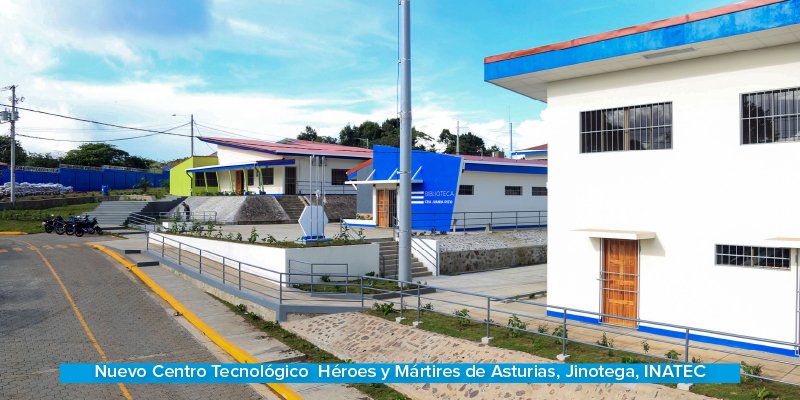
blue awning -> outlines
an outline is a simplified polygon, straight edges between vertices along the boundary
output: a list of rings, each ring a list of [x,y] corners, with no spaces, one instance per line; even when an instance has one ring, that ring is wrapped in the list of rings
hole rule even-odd
[[[249,163],[233,165],[213,165],[201,167],[187,169],[186,172],[210,172],[228,170],[235,170],[252,169],[262,167],[271,167],[289,165],[295,165],[295,159],[281,159],[277,160],[260,161]]]

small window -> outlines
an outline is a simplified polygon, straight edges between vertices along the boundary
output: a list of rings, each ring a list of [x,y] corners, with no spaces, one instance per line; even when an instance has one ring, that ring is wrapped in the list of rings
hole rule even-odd
[[[510,196],[508,195],[518,196],[522,195],[522,187],[520,186],[505,186],[505,195]]]
[[[261,170],[262,182],[263,185],[273,185],[274,183],[274,169],[270,168],[262,168]]]
[[[216,172],[206,172],[205,174],[206,186],[211,187],[217,187],[218,185],[217,177]]]
[[[800,88],[785,89],[744,94],[741,97],[741,144],[769,143],[774,142],[789,142],[800,141]]]
[[[196,172],[195,175],[195,187],[202,187],[206,186],[205,173],[203,172]]]
[[[344,185],[347,180],[347,170],[345,169],[332,169],[331,172],[331,184],[334,185]]]
[[[459,185],[459,188],[458,195],[474,195],[474,185]]]
[[[245,170],[245,172],[247,176],[247,186],[253,186],[254,184],[255,169],[251,169],[249,170]]]
[[[532,196],[547,196],[547,188],[545,187],[532,187]]]
[[[757,247],[753,246],[723,245],[716,245],[715,257],[716,265],[727,265],[757,268],[780,269],[789,270],[791,261],[790,248]]]

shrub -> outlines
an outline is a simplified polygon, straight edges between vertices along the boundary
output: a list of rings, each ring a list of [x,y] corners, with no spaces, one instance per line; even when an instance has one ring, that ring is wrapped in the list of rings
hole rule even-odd
[[[241,233],[239,232],[237,232],[235,239],[237,241],[243,241],[243,237]]]
[[[648,341],[647,340],[643,340],[641,343],[643,350],[646,354],[649,354],[650,346]]]
[[[698,364],[703,362],[701,357],[697,356],[693,356],[691,360],[692,363],[694,363]]]
[[[262,319],[256,313],[252,312],[249,312],[246,314],[249,319],[253,321],[258,321],[256,320]]]
[[[468,309],[464,308],[464,309],[454,311],[452,314],[458,318],[458,325],[463,327],[466,326],[470,325],[471,322]]]
[[[376,311],[381,312],[384,316],[389,315],[396,312],[394,308],[394,304],[392,303],[375,303],[373,307]]]
[[[677,360],[679,359],[681,354],[674,350],[669,350],[666,354],[665,352],[665,357],[671,360]]]
[[[560,338],[555,341],[559,344],[563,344],[564,340],[568,339],[568,333],[567,333],[562,325],[559,325],[554,328],[553,332],[553,336]]]
[[[331,282],[331,278],[327,275],[324,275],[320,277],[320,281],[326,283]]]
[[[754,389],[753,392],[753,398],[757,399],[758,400],[762,400],[776,398],[770,391],[765,388],[767,387],[759,387],[761,388]]]
[[[247,306],[243,304],[239,304],[235,306],[238,311],[243,313],[247,311]]]
[[[507,324],[508,328],[507,329],[509,336],[513,338],[521,336],[524,331],[521,331],[527,328],[527,324],[520,320],[518,316],[513,314],[509,319]]]
[[[367,276],[373,277],[377,274],[373,271],[369,271],[371,272],[368,272],[364,275]]]
[[[538,333],[547,334],[549,333],[549,329],[548,325],[544,324],[540,324],[539,326],[538,324],[537,331]]]
[[[434,308],[432,304],[430,303],[426,303],[426,304],[422,306],[423,310],[427,310],[432,311]]]
[[[262,326],[263,329],[270,330],[281,327],[279,322],[271,321],[265,321],[263,325]]]
[[[754,376],[761,376],[762,372],[762,365],[760,364],[751,365],[741,360],[741,369],[742,373],[747,374],[752,376],[742,375],[742,382],[749,382],[753,380],[759,380],[758,378],[754,378]]]
[[[613,356],[614,341],[613,340],[608,338],[605,332],[604,331],[601,337],[596,343],[599,345],[609,349],[608,353],[610,355],[608,356]]]
[[[248,242],[252,244],[256,243],[256,242],[258,239],[259,235],[256,230],[256,228],[254,225],[251,230],[250,235],[248,239]]]

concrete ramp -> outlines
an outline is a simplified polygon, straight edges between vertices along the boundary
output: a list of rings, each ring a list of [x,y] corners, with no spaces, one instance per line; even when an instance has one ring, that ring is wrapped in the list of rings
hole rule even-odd
[[[290,222],[289,218],[273,196],[192,196],[184,200],[192,212],[209,212],[213,211],[217,213],[217,222],[221,224],[245,224],[268,223],[281,223]],[[180,203],[172,210],[179,212],[184,210]]]

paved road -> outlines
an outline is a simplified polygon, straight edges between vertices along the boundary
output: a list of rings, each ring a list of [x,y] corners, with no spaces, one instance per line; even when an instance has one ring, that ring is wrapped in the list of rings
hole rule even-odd
[[[180,399],[261,398],[251,387],[242,385],[59,385],[58,368],[61,362],[192,362],[203,363],[220,362],[207,349],[165,312],[140,284],[126,276],[124,270],[101,253],[84,245],[97,237],[79,238],[43,234],[37,235],[0,237],[0,399],[89,398]]]

